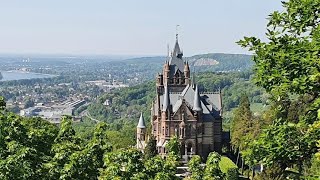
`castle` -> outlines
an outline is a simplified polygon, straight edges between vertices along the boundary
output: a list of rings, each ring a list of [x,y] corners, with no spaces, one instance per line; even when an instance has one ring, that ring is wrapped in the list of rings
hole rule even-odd
[[[157,94],[151,109],[151,123],[152,127],[151,134],[155,137],[157,146],[158,153],[163,156],[167,155],[166,145],[172,136],[176,136],[179,140],[181,147],[181,157],[188,159],[192,155],[196,154],[205,159],[211,151],[221,152],[222,144],[222,101],[221,92],[200,92],[198,86],[193,81],[190,76],[190,68],[188,62],[183,60],[183,53],[180,48],[177,34],[174,48],[170,55],[165,62],[163,68],[163,72],[158,74],[156,81],[156,86]],[[144,119],[142,113],[137,128],[137,148],[143,150],[145,146],[145,140],[146,128]]]

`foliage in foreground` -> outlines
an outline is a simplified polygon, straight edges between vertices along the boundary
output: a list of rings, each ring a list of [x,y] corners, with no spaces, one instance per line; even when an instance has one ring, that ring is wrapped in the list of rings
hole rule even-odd
[[[213,152],[209,154],[209,155],[205,165],[201,164],[201,160],[200,156],[196,155],[194,155],[191,159],[188,164],[189,170],[191,174],[190,179],[195,180],[209,179],[212,180],[220,180],[224,179],[229,180],[235,180],[239,177],[238,173],[238,169],[237,167],[229,158],[225,157],[220,157],[222,156],[215,152]],[[221,171],[224,170],[225,172]]]
[[[275,179],[284,178],[296,174],[305,178],[309,176],[319,176],[319,172],[310,172],[309,167],[311,163],[315,163],[312,159],[318,161],[320,133],[320,55],[320,0],[291,0],[283,2],[284,12],[275,11],[270,15],[267,30],[267,35],[268,41],[264,42],[257,38],[253,37],[246,37],[238,43],[247,48],[254,53],[253,59],[255,63],[255,81],[258,86],[262,87],[270,94],[273,101],[270,116],[273,122],[269,127],[265,128],[257,140],[249,142],[248,147],[243,154],[246,160],[250,165],[261,163],[267,167],[267,171],[263,172],[261,176],[269,171],[269,175],[264,176]],[[299,172],[286,175],[290,172],[294,171]]]
[[[59,127],[56,126],[40,118],[24,118],[14,114],[6,112],[4,109],[5,105],[4,101],[0,99],[1,108],[0,113],[0,179],[84,179],[163,179],[164,177],[168,179],[175,179],[176,163],[174,158],[169,157],[166,161],[157,156],[151,157],[147,160],[143,160],[141,152],[135,149],[130,149],[113,151],[108,136],[108,126],[104,123],[99,123],[96,125],[92,135],[87,139],[78,136],[73,128],[71,118],[67,116],[63,118]]]

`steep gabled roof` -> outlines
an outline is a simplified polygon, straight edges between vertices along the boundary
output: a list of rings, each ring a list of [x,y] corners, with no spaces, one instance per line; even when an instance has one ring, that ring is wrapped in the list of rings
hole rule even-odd
[[[175,47],[174,47],[173,51],[169,60],[170,72],[170,76],[173,76],[179,69],[182,72],[184,72],[184,66],[185,66],[184,62],[182,58],[183,54],[180,48],[178,41],[178,39],[176,39]]]
[[[172,54],[173,56],[178,57],[178,56],[183,54],[180,48],[178,41],[178,39],[176,39],[176,41],[174,49]]]

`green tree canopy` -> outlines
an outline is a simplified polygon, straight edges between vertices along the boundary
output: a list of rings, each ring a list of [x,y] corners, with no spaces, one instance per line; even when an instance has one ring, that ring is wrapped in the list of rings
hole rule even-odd
[[[144,151],[144,155],[145,159],[149,159],[156,156],[157,154],[156,144],[156,140],[154,136],[152,134],[150,138],[148,141]]]
[[[274,103],[273,116],[274,120],[273,124],[264,131],[258,140],[253,142],[250,149],[246,154],[248,160],[266,163],[269,167],[276,166],[280,166],[281,174],[289,167],[297,168],[302,175],[303,163],[308,163],[317,150],[317,142],[320,138],[319,129],[315,129],[319,122],[320,96],[319,98],[320,82],[320,0],[290,0],[283,3],[283,12],[275,11],[270,15],[266,34],[269,41],[265,42],[255,37],[246,37],[238,42],[242,47],[246,47],[254,53],[253,60],[255,63],[255,81],[257,85],[265,88],[267,92],[271,93]],[[293,103],[295,97],[307,97],[301,102],[306,105],[300,106]],[[290,107],[303,108],[295,111],[299,113],[290,113]]]

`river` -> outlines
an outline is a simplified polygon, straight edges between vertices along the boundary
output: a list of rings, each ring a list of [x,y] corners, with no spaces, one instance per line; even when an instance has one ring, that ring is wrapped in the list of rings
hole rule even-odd
[[[27,79],[44,78],[49,78],[56,77],[56,75],[46,74],[36,73],[24,71],[1,71],[1,73],[3,77],[0,81],[7,81],[16,80]]]

